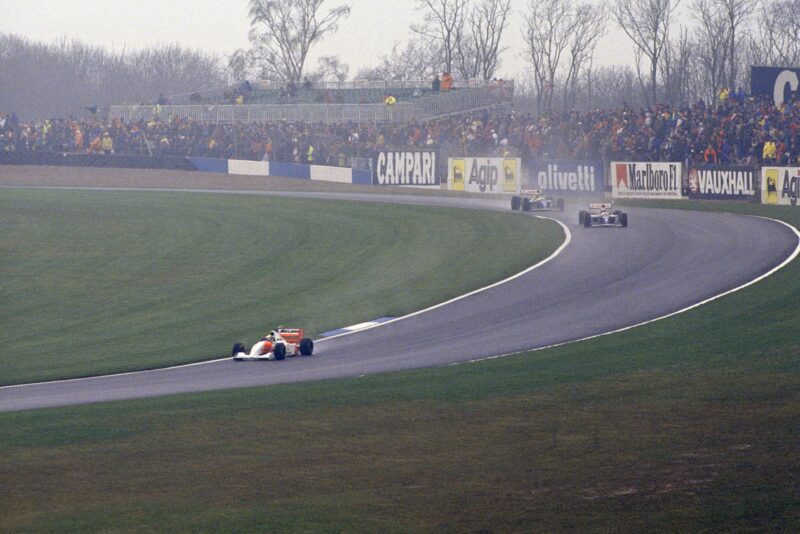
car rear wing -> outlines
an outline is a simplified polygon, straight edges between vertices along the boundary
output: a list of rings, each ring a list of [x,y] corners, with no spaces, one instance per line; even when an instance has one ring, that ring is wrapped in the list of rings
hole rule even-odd
[[[292,343],[299,343],[302,338],[304,337],[304,333],[303,329],[297,328],[291,328],[279,327],[277,331],[287,342]]]
[[[613,208],[613,204],[611,203],[589,203],[589,209],[596,210],[609,210]]]
[[[521,195],[530,196],[538,196],[542,194],[542,193],[541,189],[522,189],[520,192]]]

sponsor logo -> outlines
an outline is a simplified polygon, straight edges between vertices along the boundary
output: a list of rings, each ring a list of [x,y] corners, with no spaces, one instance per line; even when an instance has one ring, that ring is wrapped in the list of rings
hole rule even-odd
[[[504,174],[503,191],[512,193],[517,191],[517,185],[516,181],[517,171],[517,160],[513,159],[505,159],[503,162]]]
[[[495,187],[498,183],[499,179],[497,167],[489,162],[485,165],[478,165],[477,160],[473,160],[468,184],[471,185],[476,184],[479,191],[484,192],[488,191],[493,192]]]
[[[797,206],[800,195],[800,169],[796,168],[763,168],[762,201],[765,204]]]
[[[462,159],[452,159],[452,180],[451,189],[457,191],[465,191],[465,184],[464,180],[466,172],[466,160]]]
[[[436,152],[380,152],[377,157],[376,174],[376,180],[378,185],[438,185],[439,181],[436,175]]]
[[[781,199],[788,199],[790,204],[793,206],[797,206],[798,197],[800,194],[800,176],[790,176],[788,171],[786,171],[781,192]]]
[[[690,196],[714,198],[731,198],[755,195],[755,173],[752,169],[734,168],[690,168],[688,181]]]
[[[574,171],[560,171],[558,164],[548,164],[546,169],[538,172],[536,178],[538,187],[543,190],[554,190],[580,192],[592,192],[596,191],[595,167],[592,165],[577,165]]]
[[[637,197],[644,198],[648,197],[681,198],[681,165],[677,163],[626,163],[615,163],[612,168],[614,172],[613,191],[615,196],[633,198]]]

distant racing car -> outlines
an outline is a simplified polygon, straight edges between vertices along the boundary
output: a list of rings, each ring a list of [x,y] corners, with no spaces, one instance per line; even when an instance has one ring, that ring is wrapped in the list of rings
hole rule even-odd
[[[511,201],[511,209],[515,211],[521,210],[526,212],[531,211],[564,211],[564,199],[551,196],[545,196],[540,189],[522,189],[519,196],[512,196]]]
[[[628,214],[620,210],[613,210],[613,203],[590,203],[588,211],[584,210],[579,211],[579,225],[586,227],[598,226],[605,227],[628,227]]]
[[[275,360],[283,360],[288,356],[309,356],[313,355],[314,345],[313,340],[304,336],[304,329],[279,327],[261,338],[248,352],[244,344],[240,342],[235,343],[232,350],[232,356],[235,361]]]

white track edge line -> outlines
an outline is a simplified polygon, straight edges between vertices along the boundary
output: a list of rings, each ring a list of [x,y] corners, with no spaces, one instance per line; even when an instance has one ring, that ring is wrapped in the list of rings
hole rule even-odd
[[[759,282],[773,275],[788,265],[800,255],[800,230],[790,224],[780,220],[756,215],[747,215],[753,217],[779,223],[791,229],[799,241],[792,254],[780,264],[769,271],[746,283],[674,312],[636,324],[606,332],[582,338],[531,349],[526,349],[508,353],[478,358],[472,360],[447,364],[449,366],[454,366],[474,363],[503,358],[530,352],[537,352],[591,340],[627,331],[675,316],[692,310],[746,288]]]
[[[562,222],[554,218],[536,215],[535,218],[554,221],[560,225],[565,233],[565,241],[548,257],[536,264],[508,278],[449,300],[392,320],[387,322],[374,325],[358,331],[348,332],[317,340],[317,344],[331,339],[363,332],[425,313],[485,291],[509,282],[527,274],[553,260],[571,243],[572,235],[568,227]],[[161,372],[209,364],[230,360],[230,357],[216,359],[168,367],[95,376],[67,379],[36,382],[3,386],[0,386],[0,390],[44,385],[49,384],[58,384],[121,377],[138,374]]]
[[[510,282],[531,272],[543,266],[551,261],[561,254],[566,247],[571,243],[572,235],[568,227],[562,222],[554,218],[542,216],[534,216],[539,219],[555,221],[561,226],[565,233],[565,240],[551,255],[532,266],[522,271],[507,278],[492,284],[446,301],[412,313],[354,332],[347,332],[321,339],[318,343],[344,336],[367,331],[376,328],[387,325],[423,314],[475,295],[488,290]]]

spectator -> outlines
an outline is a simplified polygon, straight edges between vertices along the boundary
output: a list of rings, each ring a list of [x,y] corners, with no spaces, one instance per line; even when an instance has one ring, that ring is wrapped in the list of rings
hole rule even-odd
[[[442,75],[440,86],[441,91],[444,92],[448,91],[452,88],[453,84],[453,80],[452,75],[448,72],[444,72]]]
[[[104,154],[107,155],[113,154],[114,150],[113,149],[113,140],[110,135],[109,131],[105,131],[102,136],[101,143],[101,147]]]
[[[709,143],[706,149],[703,154],[703,163],[711,165],[716,165],[718,162],[718,155],[716,151],[711,143]]]
[[[438,75],[439,74],[435,74],[431,86],[432,92],[436,93],[440,92],[441,86],[441,81]]]

